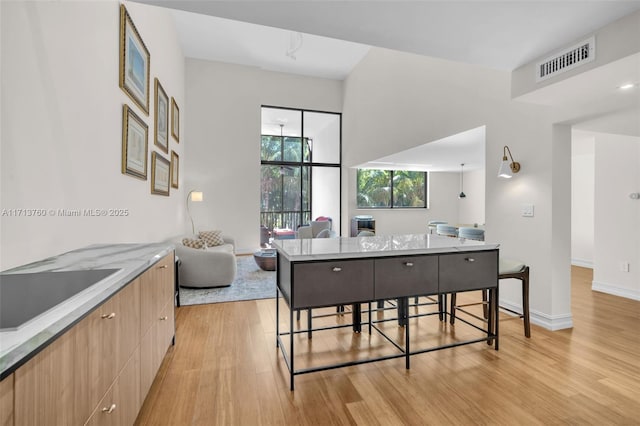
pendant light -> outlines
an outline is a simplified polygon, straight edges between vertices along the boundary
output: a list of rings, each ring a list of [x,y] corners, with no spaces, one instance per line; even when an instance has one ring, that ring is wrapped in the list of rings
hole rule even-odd
[[[460,192],[458,196],[459,199],[466,198],[466,196],[464,192],[463,191],[463,171],[464,163],[462,163],[461,166],[460,186]]]

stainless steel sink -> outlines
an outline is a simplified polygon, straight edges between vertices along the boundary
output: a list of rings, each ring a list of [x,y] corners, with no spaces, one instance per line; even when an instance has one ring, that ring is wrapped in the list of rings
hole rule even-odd
[[[18,328],[27,322],[114,273],[119,269],[97,269],[93,270],[61,271],[17,274],[0,274],[0,331],[10,331]]]

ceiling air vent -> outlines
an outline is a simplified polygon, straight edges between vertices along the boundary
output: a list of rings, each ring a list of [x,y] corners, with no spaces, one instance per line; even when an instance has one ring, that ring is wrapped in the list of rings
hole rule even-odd
[[[592,61],[595,59],[595,37],[591,37],[564,50],[542,61],[537,63],[536,70],[536,83],[554,76]]]

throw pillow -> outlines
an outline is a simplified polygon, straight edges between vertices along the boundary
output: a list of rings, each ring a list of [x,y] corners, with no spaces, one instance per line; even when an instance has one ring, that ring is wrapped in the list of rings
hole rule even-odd
[[[205,242],[208,247],[212,247],[221,245],[225,244],[224,240],[222,236],[222,231],[218,230],[213,231],[201,231],[198,236]]]
[[[184,246],[196,249],[206,249],[206,245],[204,240],[200,239],[183,238],[182,243]]]

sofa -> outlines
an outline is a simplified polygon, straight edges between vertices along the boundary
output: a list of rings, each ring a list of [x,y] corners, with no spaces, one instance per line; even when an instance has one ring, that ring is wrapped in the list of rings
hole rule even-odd
[[[174,237],[169,240],[175,247],[176,254],[180,260],[179,275],[179,283],[181,287],[194,287],[198,288],[221,287],[229,286],[234,281],[237,270],[237,265],[235,253],[235,242],[233,238],[222,234],[223,244],[204,248],[194,248],[183,245],[183,239],[198,240],[198,235],[187,234]]]

